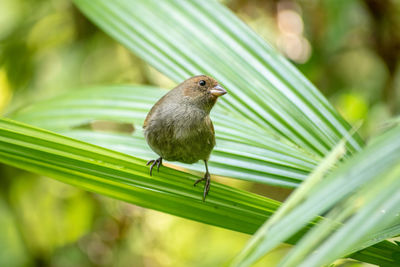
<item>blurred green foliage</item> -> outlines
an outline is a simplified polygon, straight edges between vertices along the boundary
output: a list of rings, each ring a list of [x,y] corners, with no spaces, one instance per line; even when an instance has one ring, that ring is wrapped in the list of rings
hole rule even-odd
[[[243,246],[248,236],[242,234],[209,226],[141,208],[82,191],[73,187],[0,164],[0,266],[92,266],[218,266],[234,256]],[[366,138],[379,132],[388,118],[400,112],[400,2],[385,0],[330,0],[326,1],[308,0],[290,1],[224,0],[226,4],[258,33],[281,50],[330,100],[347,120],[352,123],[363,121],[361,132]],[[170,88],[174,84],[95,27],[67,0],[36,1],[30,0],[1,0],[0,5],[0,109],[0,115],[37,101],[84,85],[129,83],[157,85]],[[245,184],[258,193],[267,194],[281,200],[288,194],[286,189],[272,195],[270,187]],[[284,246],[263,261],[260,265],[268,263],[272,267],[274,259],[286,251]]]

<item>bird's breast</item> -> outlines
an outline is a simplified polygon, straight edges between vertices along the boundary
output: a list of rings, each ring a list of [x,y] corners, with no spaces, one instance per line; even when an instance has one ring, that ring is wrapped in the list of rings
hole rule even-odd
[[[215,144],[214,130],[209,115],[200,110],[194,110],[189,108],[183,109],[180,107],[179,112],[171,112],[173,107],[169,107],[169,112],[156,117],[158,121],[151,121],[145,130],[145,134],[147,141],[153,150],[166,160],[175,161],[179,161],[187,163],[192,163],[202,159],[208,159],[209,156]]]

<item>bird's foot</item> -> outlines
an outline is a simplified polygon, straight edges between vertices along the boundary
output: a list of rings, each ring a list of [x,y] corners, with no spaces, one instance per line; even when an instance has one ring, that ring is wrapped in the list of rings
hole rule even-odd
[[[201,178],[195,181],[194,186],[195,186],[200,182],[205,181],[205,184],[203,194],[203,202],[204,202],[207,195],[209,191],[210,187],[210,181],[211,181],[209,172],[206,172],[203,178]]]
[[[162,164],[162,157],[159,158],[154,160],[149,160],[146,164],[147,167],[150,163],[151,164],[150,169],[150,176],[152,176],[152,171],[155,165],[157,164],[157,172],[158,172],[160,167]]]

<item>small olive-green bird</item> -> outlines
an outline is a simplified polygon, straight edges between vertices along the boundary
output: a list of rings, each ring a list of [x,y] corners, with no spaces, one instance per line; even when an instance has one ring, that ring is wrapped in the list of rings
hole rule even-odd
[[[177,161],[191,164],[200,160],[204,160],[206,172],[203,178],[197,180],[194,184],[195,187],[199,182],[205,181],[203,196],[204,201],[210,189],[210,174],[208,170],[208,160],[213,148],[215,145],[215,134],[212,122],[209,116],[209,113],[219,97],[227,93],[225,89],[213,78],[204,75],[200,75],[189,78],[170,91],[165,95],[152,107],[145,120],[143,127],[146,140],[151,149],[160,156],[158,159],[150,160],[147,165],[151,164],[150,169],[151,176],[153,168],[156,164],[158,171],[163,159],[170,161]]]

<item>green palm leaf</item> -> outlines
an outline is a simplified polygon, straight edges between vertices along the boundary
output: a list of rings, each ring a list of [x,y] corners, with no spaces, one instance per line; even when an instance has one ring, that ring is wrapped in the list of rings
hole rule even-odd
[[[326,155],[351,129],[321,94],[289,63],[222,5],[215,1],[141,0],[75,0],[76,5],[101,28],[166,75],[178,82],[192,75],[203,73],[213,76],[228,89],[229,95],[223,98],[213,116],[216,125],[220,146],[215,149],[213,166],[218,174],[249,180],[294,187],[314,168],[321,157]],[[0,162],[46,175],[86,189],[143,206],[214,225],[252,234],[278,207],[279,203],[252,194],[214,183],[206,203],[201,202],[201,189],[192,187],[194,176],[167,168],[153,179],[149,178],[143,160],[82,142],[9,120],[0,120]],[[303,239],[314,241],[322,235],[331,237],[323,248],[325,252],[337,244],[334,237],[349,233],[375,208],[385,204],[392,211],[396,211],[397,198],[392,197],[398,170],[392,168],[396,162],[389,152],[389,144],[382,141],[371,149],[363,151],[337,169],[313,189],[309,197],[292,212],[270,233],[277,235],[290,230],[291,234],[273,239],[277,243],[287,240],[293,243],[304,233],[304,227],[319,214],[332,210],[329,214],[337,231],[332,234],[332,227],[324,221]],[[72,127],[98,119],[113,120],[141,125],[145,114],[155,101],[154,88],[133,96],[128,93],[109,99],[99,98],[93,91],[93,97],[57,99],[33,107],[16,115],[16,119],[86,140],[93,136],[91,142],[139,156],[148,157],[139,129],[134,137],[113,133],[96,133],[74,129]],[[340,257],[400,232],[392,217],[386,215],[383,221],[375,220],[356,235],[352,236],[343,248],[334,250],[333,257]],[[394,266],[399,248],[388,242],[382,242],[352,255],[351,257]],[[306,247],[305,253],[297,253],[302,249],[295,249],[286,263],[304,261],[319,263],[328,261],[312,254],[312,242],[300,241],[299,248]],[[345,144],[349,154],[360,151],[363,143],[357,134]],[[352,213],[347,210],[337,211],[341,204],[360,209],[352,224],[343,223]],[[357,189],[357,196],[367,196],[365,206],[355,206],[349,194]],[[254,247],[255,254],[246,256],[258,258],[267,250],[265,241]],[[372,153],[377,153],[379,165],[373,168]],[[380,174],[384,179],[386,186],[379,186],[377,178]],[[383,161],[382,155],[388,156],[390,161]],[[394,134],[387,137],[393,142]],[[352,169],[353,163],[360,169]]]
[[[144,160],[99,147],[7,119],[0,119],[0,162],[54,178],[67,183],[98,193],[139,205],[179,216],[238,231],[249,233],[253,233],[269,215],[279,206],[279,202],[268,199],[251,193],[236,189],[213,182],[211,189],[206,202],[202,202],[202,188],[193,186],[194,181],[199,177],[165,167],[162,172],[150,177]]]
[[[327,101],[296,69],[223,6],[216,1],[189,1],[121,0],[117,1],[93,0],[75,0],[76,5],[98,26],[172,79],[179,82],[193,75],[202,73],[211,75],[221,82],[228,90],[229,94],[221,100],[221,104],[232,117],[242,117],[265,129],[269,129],[293,143],[317,155],[324,155],[334,146],[349,129],[349,125],[342,119]],[[348,151],[353,152],[359,150],[363,143],[357,135],[349,140]]]
[[[148,169],[145,165],[145,161],[137,158],[80,141],[4,118],[0,122],[0,162],[23,169],[54,178],[63,182],[77,186],[81,188],[145,207],[161,211],[182,217],[250,234],[255,232],[260,225],[278,209],[279,202],[214,182],[206,202],[202,202],[202,189],[193,186],[196,176],[165,167],[163,171],[152,177],[148,176]],[[382,261],[381,250],[392,256],[397,252],[396,247],[387,242],[383,242],[353,254],[352,257],[357,258],[365,254],[370,256],[369,261],[373,262],[378,260]],[[295,243],[305,231],[301,231],[290,239],[289,243]],[[309,224],[307,229],[313,225]]]
[[[105,86],[78,90],[72,93],[27,107],[14,114],[11,118],[51,130],[66,133],[70,136],[145,159],[153,158],[158,156],[152,152],[145,142],[141,128],[146,115],[152,105],[167,91],[147,86]],[[210,160],[210,167],[213,174],[288,187],[296,187],[317,164],[317,159],[312,155],[290,145],[265,135],[265,131],[247,121],[235,120],[224,114],[218,107],[212,114],[217,136],[217,145]],[[134,136],[112,133],[76,132],[76,127],[95,120],[108,120],[127,123],[134,122],[135,129]],[[201,163],[193,165],[174,163],[189,169],[200,171],[204,171],[204,167]],[[251,127],[252,131],[248,131]]]
[[[246,249],[236,261],[238,266],[249,266],[260,257],[301,229],[319,214],[329,212],[326,219],[313,228],[296,246],[284,261],[281,266],[321,266],[330,263],[336,259],[391,237],[400,235],[400,196],[397,191],[400,186],[400,127],[398,127],[379,137],[375,142],[340,166],[323,180],[310,188],[304,198],[297,201],[296,206],[276,221],[271,223],[267,222],[253,237]],[[381,251],[381,260],[373,263],[384,266],[398,266],[400,262],[398,258],[400,254],[400,247],[396,247],[397,253]],[[360,260],[367,259],[369,255],[360,253]],[[298,188],[299,192],[307,183]]]

